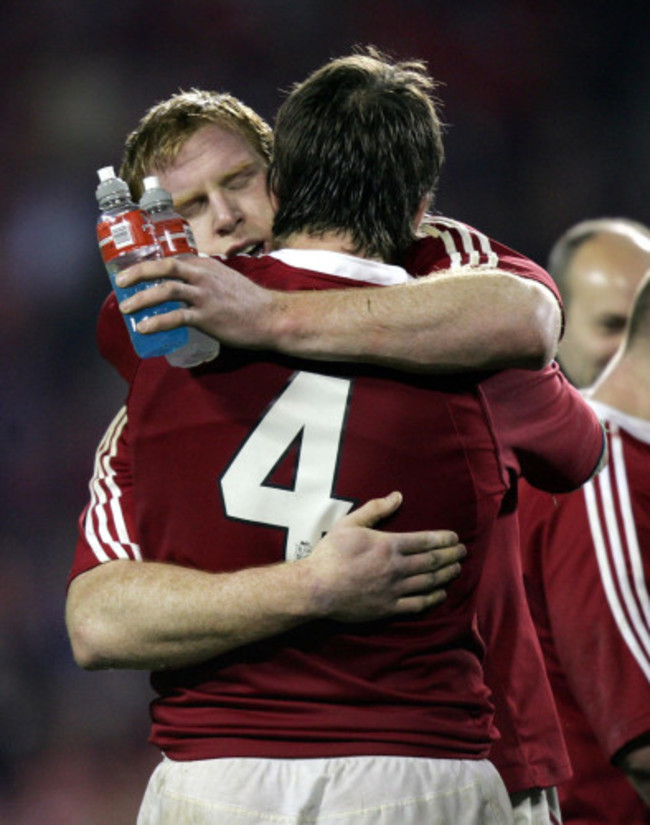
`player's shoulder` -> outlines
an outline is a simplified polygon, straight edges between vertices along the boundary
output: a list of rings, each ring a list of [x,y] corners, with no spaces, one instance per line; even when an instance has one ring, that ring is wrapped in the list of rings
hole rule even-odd
[[[487,266],[496,267],[499,261],[492,249],[492,240],[474,228],[458,220],[440,215],[427,214],[418,229],[417,239],[409,251],[409,271],[417,275],[444,268],[455,269],[467,266]]]
[[[420,275],[440,269],[458,270],[462,268],[499,269],[542,280],[546,274],[542,268],[528,257],[465,222],[447,216],[427,214],[420,225],[415,242],[409,251],[407,268],[413,274]]]
[[[460,247],[473,248],[483,248],[496,242],[483,232],[463,221],[439,214],[426,213],[416,233],[419,239],[438,238],[450,241]]]

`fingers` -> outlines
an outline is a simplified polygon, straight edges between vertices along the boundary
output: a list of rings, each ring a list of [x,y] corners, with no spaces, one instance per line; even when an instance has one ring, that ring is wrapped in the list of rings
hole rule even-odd
[[[467,550],[465,545],[458,542],[445,547],[436,548],[429,552],[430,566],[432,573],[449,565],[460,561],[465,558],[467,554]]]
[[[447,597],[446,591],[442,589],[438,589],[430,593],[407,597],[397,600],[394,610],[394,615],[409,614],[415,614],[437,606],[443,603]]]
[[[187,303],[191,296],[191,287],[184,283],[176,280],[167,280],[154,283],[136,292],[121,302],[119,306],[121,312],[128,314],[152,307],[165,302],[174,301]]]
[[[338,524],[342,526],[355,527],[370,527],[395,512],[401,504],[403,498],[401,493],[395,491],[382,498],[372,499],[351,513],[339,520]]]
[[[413,592],[413,581],[418,585],[424,585],[424,589],[444,585],[456,577],[460,571],[460,565],[467,554],[465,545],[457,543],[447,547],[424,551],[407,555],[402,555],[398,570],[403,585],[406,589],[401,592]]]
[[[444,588],[461,575],[462,567],[460,563],[456,562],[438,570],[433,572],[405,577],[400,583],[398,587],[398,597],[412,596],[417,594],[424,595],[429,594],[438,589]]]
[[[143,261],[128,268],[117,274],[115,279],[118,286],[122,288],[128,288],[142,281],[149,281],[164,278],[180,277],[178,269],[182,259],[170,257],[147,261]]]
[[[458,563],[453,563],[432,573],[406,578],[400,583],[403,595],[397,598],[394,604],[394,614],[418,613],[439,605],[447,599],[447,586],[462,574],[462,566]]]
[[[398,544],[400,552],[406,555],[422,552],[424,550],[442,549],[459,544],[459,538],[456,532],[448,530],[435,530],[431,531],[424,531],[395,534],[395,539]]]
[[[447,547],[437,548],[408,556],[402,556],[403,562],[399,581],[396,585],[396,596],[395,609],[397,613],[419,611],[441,603],[446,597],[445,588],[462,574],[462,560],[467,554],[466,546],[457,543]]]
[[[191,319],[188,308],[181,308],[168,312],[149,316],[141,320],[136,326],[138,333],[149,334],[174,329],[184,326],[192,326]]]
[[[396,547],[404,555],[420,553],[425,550],[455,546],[459,546],[459,538],[456,532],[448,530],[435,530],[431,531],[418,531],[391,534]],[[351,513],[339,520],[338,524],[343,526],[372,527],[378,522],[394,513],[402,503],[403,497],[399,491],[394,491],[382,498],[372,499]]]

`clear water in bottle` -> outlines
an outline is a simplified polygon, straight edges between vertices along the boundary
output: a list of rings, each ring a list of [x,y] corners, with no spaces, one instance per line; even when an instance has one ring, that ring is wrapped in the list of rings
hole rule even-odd
[[[148,214],[152,222],[159,247],[163,256],[179,257],[197,254],[197,249],[189,223],[175,211],[171,194],[161,186],[157,176],[149,176],[143,179],[143,194],[139,203],[140,208]],[[189,326],[187,344],[165,355],[169,364],[176,367],[190,368],[214,359],[220,352],[220,343],[193,326]]]
[[[121,179],[116,177],[112,167],[105,167],[98,171],[100,182],[96,192],[100,213],[97,224],[97,235],[100,251],[112,286],[119,302],[159,282],[146,282],[125,289],[117,286],[115,279],[117,273],[140,261],[161,258],[161,252],[149,217],[133,203],[128,185]],[[180,308],[180,302],[165,302],[123,317],[135,350],[141,358],[166,355],[187,345],[189,336],[187,327],[149,334],[137,332],[136,325],[145,318]]]

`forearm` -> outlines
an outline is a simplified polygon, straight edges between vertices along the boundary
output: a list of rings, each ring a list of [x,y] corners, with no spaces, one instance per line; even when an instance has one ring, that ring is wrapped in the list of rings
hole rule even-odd
[[[560,314],[557,302],[549,290],[535,282],[504,273],[482,271],[448,276],[433,276],[393,287],[320,292],[274,293],[273,311],[264,318],[270,327],[268,337],[279,351],[314,359],[365,361],[411,371],[446,372],[513,367],[539,369],[553,358],[559,334]]]
[[[144,280],[165,279],[161,284],[139,292],[119,306],[124,313],[131,313],[167,300],[183,301],[185,308],[148,318],[138,325],[139,332],[151,333],[189,324],[233,347],[275,350],[304,358],[375,363],[407,371],[430,372],[452,372],[512,368],[541,369],[555,354],[561,323],[560,306],[551,291],[536,281],[497,270],[455,270],[451,273],[439,273],[394,286],[332,290],[272,291],[260,287],[215,259],[167,259],[139,264],[120,274],[120,285],[126,287]]]
[[[240,646],[281,633],[313,619],[328,618],[343,622],[363,622],[405,613],[418,613],[442,602],[446,595],[444,588],[461,572],[459,563],[466,553],[456,534],[447,530],[394,533],[370,529],[374,524],[392,514],[401,504],[401,494],[395,493],[380,499],[373,499],[340,519],[307,557],[298,561],[217,574],[156,562],[112,561],[86,571],[73,579],[68,592],[66,619],[75,658],[80,666],[90,669],[111,667],[158,669],[196,664]]]
[[[115,667],[153,669],[172,668],[195,664],[239,646],[286,631],[316,616],[316,601],[300,563],[253,568],[228,574],[213,574],[168,564],[113,561],[88,571],[72,582],[68,597],[66,617],[75,658],[81,666],[90,669]]]

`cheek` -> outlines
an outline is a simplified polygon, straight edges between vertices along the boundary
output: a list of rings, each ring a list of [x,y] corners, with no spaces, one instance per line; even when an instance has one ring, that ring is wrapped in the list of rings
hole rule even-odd
[[[600,347],[600,352],[603,359],[607,361],[612,357],[619,347],[623,338],[623,334],[622,332],[618,334],[611,334],[604,338],[602,340]]]
[[[210,255],[220,255],[225,254],[232,241],[229,237],[225,238],[220,238],[211,230],[211,226],[209,220],[202,216],[199,218],[194,218],[188,221],[194,237],[198,252]]]
[[[273,209],[264,184],[247,194],[244,207],[247,215],[259,225],[270,228],[273,218]]]
[[[189,221],[198,251],[208,254],[219,254],[210,248],[208,248],[213,241],[213,233],[209,232],[208,229],[207,222],[199,220]]]

